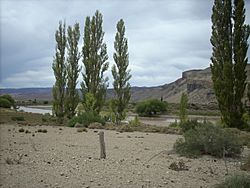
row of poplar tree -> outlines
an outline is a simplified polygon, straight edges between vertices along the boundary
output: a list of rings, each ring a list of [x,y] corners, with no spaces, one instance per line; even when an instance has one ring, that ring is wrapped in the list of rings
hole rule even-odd
[[[84,107],[85,111],[90,111],[96,113],[100,112],[105,102],[107,88],[108,86],[108,79],[104,74],[108,69],[109,65],[106,45],[103,40],[104,36],[104,32],[102,27],[103,23],[103,15],[97,10],[92,18],[88,16],[86,17],[83,37],[83,46],[81,52],[78,47],[80,36],[80,27],[78,22],[73,27],[68,25],[67,34],[65,23],[59,22],[59,27],[55,34],[56,44],[56,52],[52,66],[56,80],[53,89],[53,113],[58,119],[61,124],[64,117],[72,118],[75,114],[75,110],[79,102],[82,102]],[[130,86],[129,81],[131,77],[130,70],[128,70],[129,61],[128,46],[128,42],[125,36],[125,28],[124,21],[121,19],[117,24],[117,32],[115,38],[114,47],[115,51],[113,55],[114,61],[115,63],[112,68],[112,73],[114,80],[113,85],[116,96],[114,100],[112,100],[111,106],[117,122],[118,122],[125,118],[125,111],[131,96],[130,91]],[[82,74],[83,79],[81,83],[81,90],[82,98],[80,99],[78,92],[76,88],[80,71]],[[77,62],[82,58],[83,67],[83,71]]]

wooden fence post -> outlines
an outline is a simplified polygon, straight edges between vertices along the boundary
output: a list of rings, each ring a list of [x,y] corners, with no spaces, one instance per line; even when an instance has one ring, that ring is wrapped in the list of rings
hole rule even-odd
[[[106,152],[104,138],[104,133],[105,132],[101,131],[99,133],[100,149],[100,157],[101,159],[105,159],[106,157]]]

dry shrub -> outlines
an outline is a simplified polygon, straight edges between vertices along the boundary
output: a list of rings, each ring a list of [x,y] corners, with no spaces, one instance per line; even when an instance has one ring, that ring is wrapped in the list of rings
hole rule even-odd
[[[249,171],[250,171],[250,154],[249,154],[244,164],[240,166],[242,167],[239,167],[242,169],[240,170]]]
[[[79,129],[78,127],[77,132],[87,132],[87,129],[84,127],[80,128]]]

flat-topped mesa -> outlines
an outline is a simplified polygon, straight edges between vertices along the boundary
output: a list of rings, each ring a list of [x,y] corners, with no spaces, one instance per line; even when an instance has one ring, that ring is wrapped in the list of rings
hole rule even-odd
[[[210,68],[207,68],[205,69],[191,70],[183,72],[182,74],[182,78],[184,79],[199,80],[211,80],[211,72]]]
[[[185,70],[182,74],[182,79],[186,79],[190,80],[188,79],[195,80],[204,80],[211,81],[211,76],[212,76],[210,67],[209,67],[205,69],[190,70],[186,71]],[[247,64],[246,68],[247,82],[250,82],[250,64]]]

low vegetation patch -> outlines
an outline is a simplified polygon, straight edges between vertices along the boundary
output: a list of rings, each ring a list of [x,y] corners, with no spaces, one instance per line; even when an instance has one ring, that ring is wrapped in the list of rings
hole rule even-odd
[[[138,103],[135,110],[139,115],[140,116],[151,116],[155,115],[159,113],[165,112],[167,109],[167,103],[162,101],[160,101],[156,99],[153,99],[149,100],[143,101],[139,103]]]
[[[227,179],[223,182],[215,186],[215,188],[249,188],[250,186],[250,175],[249,175],[237,174],[239,175],[234,175],[230,177],[226,178]]]
[[[82,128],[78,128],[77,131],[78,132],[87,132],[87,129],[84,127],[80,127]]]
[[[21,128],[17,131],[22,132],[26,131],[22,128]]]
[[[235,157],[241,154],[243,148],[243,144],[238,135],[232,132],[217,126],[209,124],[203,124],[205,125],[195,127],[195,128],[189,130],[184,133],[184,139],[181,138],[177,140],[175,144],[174,143],[174,148],[176,152],[182,155],[190,157],[196,157],[204,154],[206,155],[210,155],[221,158],[224,157]]]
[[[42,133],[47,133],[47,129],[38,129],[37,132]]]
[[[183,160],[178,161],[180,162],[174,162],[170,164],[169,169],[176,171],[184,171],[189,170],[187,166],[185,164]]]
[[[240,170],[249,171],[250,173],[250,154],[249,154],[244,164],[240,166],[242,167],[239,167],[242,169]]]
[[[14,116],[10,118],[14,121],[25,121],[24,117],[22,116]]]
[[[81,114],[77,116],[76,116],[69,120],[68,125],[70,127],[74,127],[76,123],[78,123],[82,125],[83,127],[87,127],[92,123],[97,122],[102,124],[103,125],[105,124],[105,120],[98,114],[93,112],[85,112]]]

